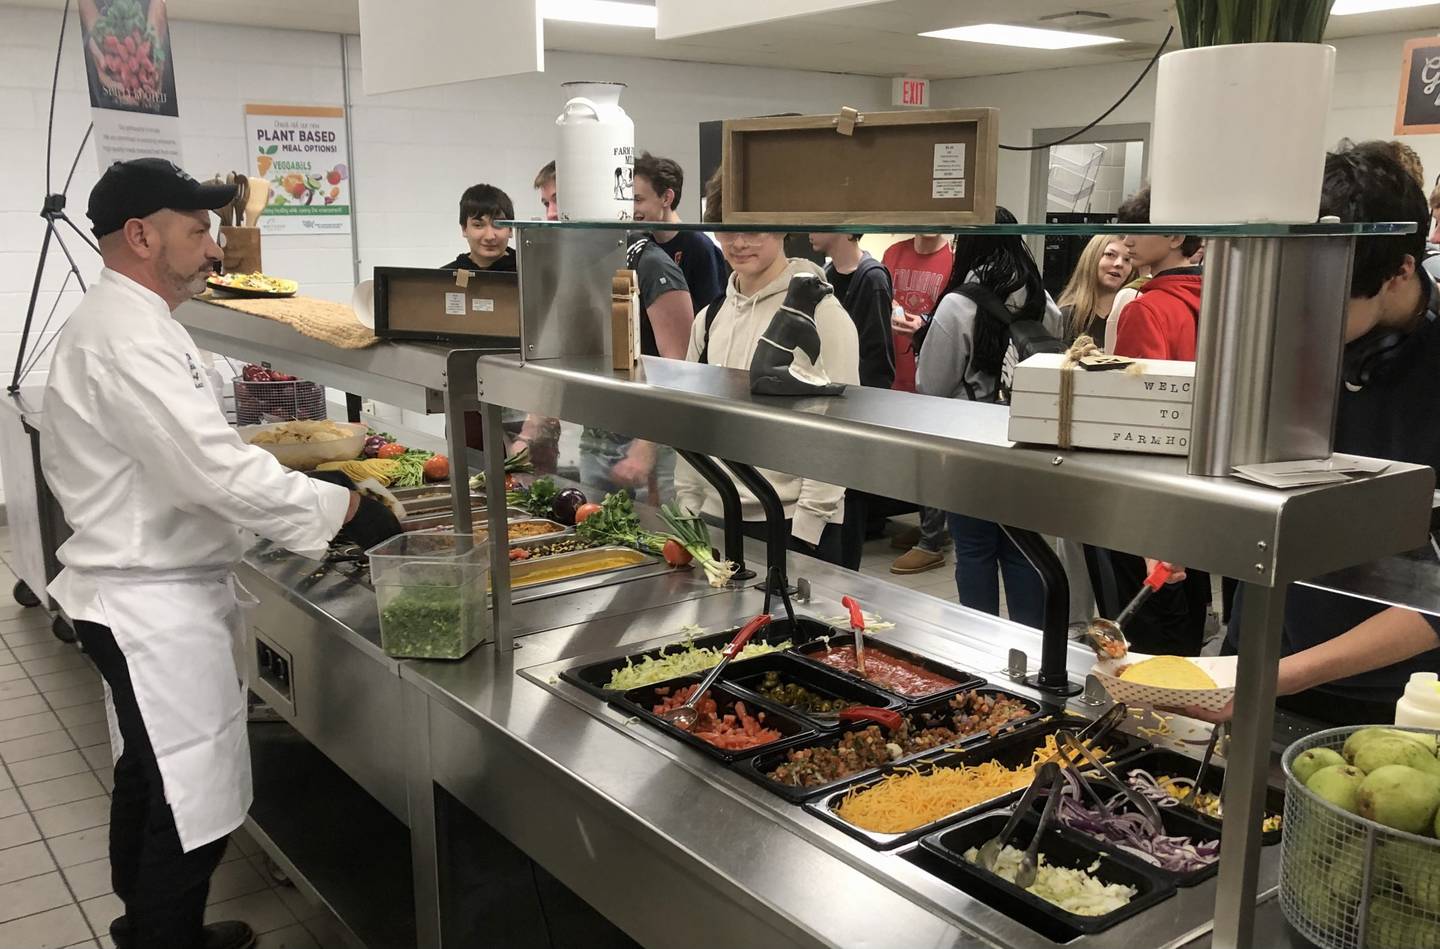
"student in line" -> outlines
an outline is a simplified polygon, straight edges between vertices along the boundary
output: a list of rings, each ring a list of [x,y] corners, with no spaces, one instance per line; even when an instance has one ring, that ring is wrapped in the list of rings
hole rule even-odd
[[[1121,310],[1110,350],[1116,355],[1148,359],[1195,361],[1203,270],[1190,262],[1204,243],[1197,237],[1179,234],[1127,233],[1125,242],[1134,264],[1154,274],[1140,289],[1138,296]],[[1154,593],[1132,620],[1126,634],[1136,649],[1144,653],[1192,656],[1201,654],[1211,601],[1209,573],[1188,569],[1173,576],[1169,584]],[[1113,570],[1118,601],[1126,604],[1137,592],[1155,561],[1116,551],[1103,551],[1098,554]],[[1121,224],[1149,224],[1151,191],[1147,186],[1119,207],[1118,218]]]
[[[556,162],[552,160],[542,167],[534,179],[533,186],[537,191],[545,213],[545,220],[552,221],[559,221],[556,180]]]
[[[1106,344],[1107,321],[1118,292],[1130,281],[1133,270],[1128,249],[1121,235],[1101,235],[1093,236],[1082,253],[1057,303],[1064,321],[1064,340],[1070,344],[1081,335],[1088,335],[1103,349]]]
[[[962,234],[956,242],[953,272],[931,321],[917,367],[917,390],[924,395],[984,402],[999,401],[1014,352],[1009,328],[982,305],[981,298],[988,298],[1011,311],[1014,320],[1040,321],[1053,337],[1063,334],[1060,312],[1044,290],[1039,270],[1019,235]],[[967,515],[951,513],[946,516],[955,549],[957,588],[961,605],[999,616],[999,580],[1003,574],[1009,615],[1013,621],[1036,628],[1043,627],[1045,595],[1040,576],[999,524]],[[1017,221],[1006,208],[996,208],[997,224],[1013,224]]]
[[[514,220],[514,206],[508,195],[500,189],[488,184],[478,184],[465,189],[459,203],[459,222],[462,236],[467,244],[467,250],[440,269],[488,270],[494,272],[516,272],[516,253],[509,245],[512,229],[495,225],[498,220]]]
[[[686,359],[747,371],[760,340],[785,297],[792,277],[798,273],[824,277],[820,268],[808,261],[785,257],[781,234],[722,232],[717,235],[726,260],[733,271],[723,297],[695,317]],[[837,565],[841,559],[841,525],[844,519],[844,488],[763,468],[760,472],[770,483],[783,503],[791,549]],[[821,342],[821,364],[833,383],[859,384],[859,347],[855,326],[835,296],[826,296],[816,308],[815,317]],[[676,496],[682,507],[720,520],[724,508],[711,486],[682,459],[676,469]],[[745,534],[758,539],[765,539],[764,513],[757,499],[739,485]],[[706,186],[705,221],[720,222],[723,196],[718,171]]]
[[[702,232],[659,229],[659,225],[682,222],[677,210],[684,185],[684,171],[675,161],[643,152],[634,162],[634,220],[650,225],[650,236],[657,248],[671,258],[683,273],[693,307],[699,311],[724,294],[726,274],[723,257],[716,243]]]
[[[894,344],[889,320],[894,292],[889,273],[881,263],[860,248],[858,234],[816,232],[809,235],[812,248],[830,259],[824,270],[826,279],[834,288],[835,298],[841,302],[856,327],[859,346],[859,376],[861,386],[890,389],[895,379]],[[847,489],[842,544],[842,566],[856,570],[860,569],[869,510],[884,500],[855,489]]]
[[[882,256],[882,262],[891,275],[895,290],[891,328],[895,347],[896,377],[892,388],[901,391],[916,392],[916,367],[921,338],[931,316],[934,312],[953,268],[954,252],[949,235],[930,233],[892,244]],[[920,507],[920,527],[904,530],[892,539],[891,547],[902,552],[892,564],[891,572],[898,575],[915,574],[942,567],[946,564],[945,552],[951,544],[944,511]]]

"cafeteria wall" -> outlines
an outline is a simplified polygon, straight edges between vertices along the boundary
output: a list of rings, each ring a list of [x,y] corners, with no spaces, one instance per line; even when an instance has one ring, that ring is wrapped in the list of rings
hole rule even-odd
[[[1102,113],[1127,89],[1143,67],[1143,62],[1113,64],[938,81],[932,85],[932,103],[937,107],[996,107],[1000,113],[1000,142],[1032,146],[1034,129],[1080,127]],[[1384,34],[1336,40],[1336,74],[1327,134],[1332,145],[1344,136],[1356,140],[1392,137],[1399,83],[1401,50],[1405,40],[1422,34]],[[998,201],[1012,210],[1020,221],[1029,220],[1030,152],[1001,151],[999,162]],[[1154,70],[1104,124],[1150,123],[1153,119],[1155,83]],[[1420,153],[1431,184],[1440,172],[1440,135],[1412,135],[1400,139]],[[1236,129],[1235,148],[1245,148],[1244,129]]]

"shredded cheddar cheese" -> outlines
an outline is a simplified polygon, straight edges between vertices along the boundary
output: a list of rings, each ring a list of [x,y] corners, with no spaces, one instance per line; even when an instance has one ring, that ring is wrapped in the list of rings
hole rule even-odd
[[[905,833],[950,815],[1004,795],[1029,785],[1039,764],[1058,753],[1053,733],[1034,751],[1030,765],[1008,768],[993,760],[972,766],[938,767],[923,771],[913,767],[901,769],[868,787],[852,789],[836,809],[838,816],[856,827],[878,833]],[[1096,755],[1105,756],[1102,749]]]

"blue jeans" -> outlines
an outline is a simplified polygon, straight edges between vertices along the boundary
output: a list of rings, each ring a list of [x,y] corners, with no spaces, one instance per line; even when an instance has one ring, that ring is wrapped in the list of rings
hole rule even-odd
[[[1003,575],[1010,618],[1015,622],[1038,629],[1043,627],[1045,595],[1040,576],[998,523],[951,513],[946,518],[955,549],[957,591],[961,605],[999,616],[999,577]]]

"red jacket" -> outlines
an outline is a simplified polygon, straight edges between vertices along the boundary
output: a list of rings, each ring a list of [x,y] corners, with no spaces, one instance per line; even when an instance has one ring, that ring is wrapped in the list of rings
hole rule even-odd
[[[1141,288],[1140,295],[1126,306],[1121,312],[1112,351],[1113,355],[1142,358],[1195,361],[1197,329],[1202,283],[1201,270],[1197,267],[1183,267],[1165,271],[1150,280]]]

